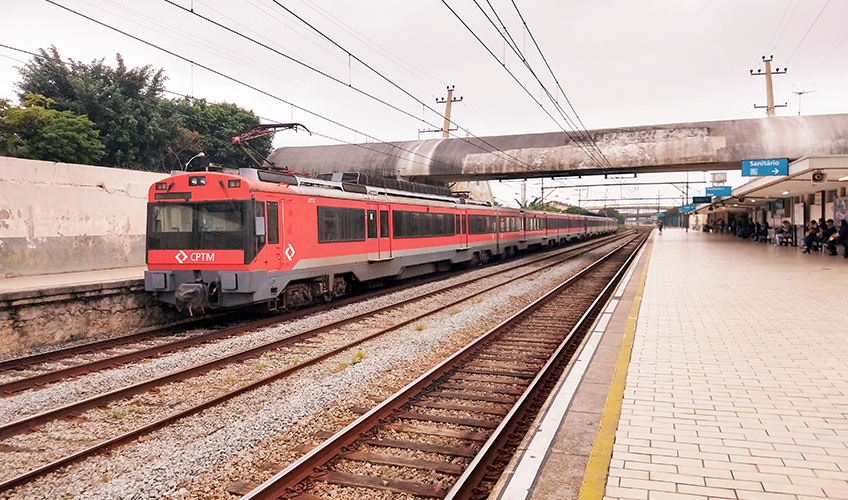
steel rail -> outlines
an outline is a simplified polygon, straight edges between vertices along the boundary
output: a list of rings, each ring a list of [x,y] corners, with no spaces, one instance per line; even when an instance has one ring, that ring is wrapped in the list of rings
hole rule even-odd
[[[330,351],[304,361],[200,404],[105,441],[0,483],[0,491],[5,491],[33,480],[67,465],[133,440],[143,435],[166,426],[182,418],[199,412],[233,398],[238,395],[262,386],[318,363],[367,341],[470,299],[466,297],[436,308],[404,321],[345,344]],[[486,290],[487,292],[558,264],[581,253],[526,272]],[[104,394],[114,400],[131,394],[118,394],[128,389],[133,389],[133,394],[150,388],[148,384],[159,379],[155,379],[123,389]],[[371,316],[374,311],[296,335],[307,337],[319,330],[323,331],[335,328],[341,323],[349,323],[361,316]],[[12,435],[22,432],[32,426],[46,422],[39,420],[33,420],[26,425],[21,421],[12,422],[17,426],[7,429]],[[85,408],[68,410],[63,407],[53,411],[64,410],[58,415],[53,415],[48,421],[80,411]],[[408,302],[476,281],[476,278],[467,282],[458,284],[417,297]],[[107,401],[99,400],[99,395],[84,401],[86,408],[100,405]],[[589,241],[590,250],[611,243],[609,242]],[[376,310],[381,311],[406,303],[405,302],[387,306]],[[517,267],[488,274],[485,277],[513,270]],[[6,430],[3,425],[0,429],[0,439],[9,437],[1,433]],[[522,265],[527,266],[544,259],[538,259]],[[287,342],[295,342],[299,339],[287,338]],[[50,411],[33,417],[46,416]],[[210,369],[206,367],[201,372]]]
[[[597,315],[592,314],[605,304],[648,238],[643,238],[618,271],[567,335],[503,420],[476,455],[464,473],[460,476],[446,495],[444,500],[469,500],[488,471],[489,466],[495,462],[497,453],[501,450],[520,423],[525,417],[530,407],[541,392],[543,387],[558,365],[569,363],[571,359],[563,359],[568,345],[579,331],[591,325]]]
[[[207,342],[241,334],[247,331],[297,319],[333,307],[338,307],[377,295],[394,292],[413,286],[421,285],[421,281],[430,282],[429,278],[386,290],[377,291],[289,314],[285,318],[273,317],[260,320],[159,345],[39,374],[0,384],[0,396],[5,396],[67,378],[117,366],[142,359],[153,357]],[[0,363],[0,367],[13,368],[47,360],[55,359],[57,355],[73,355],[138,341],[153,337],[174,328],[173,326],[158,330],[138,333],[91,343],[23,358],[17,358]],[[563,249],[553,255],[547,255],[531,261],[535,262],[573,251],[602,240],[594,240]],[[445,279],[445,275],[439,275],[431,280]],[[501,270],[491,273],[496,274],[505,271]],[[514,267],[530,264],[524,263]],[[614,236],[603,240],[614,239]]]
[[[289,489],[311,476],[319,468],[338,455],[341,450],[350,445],[378,425],[381,420],[390,416],[421,393],[424,389],[447,374],[457,366],[472,356],[478,348],[484,345],[505,329],[519,321],[548,299],[582,279],[597,266],[631,242],[631,240],[602,257],[512,316],[479,337],[419,377],[325,441],[242,497],[242,500],[269,500],[281,497],[288,493]]]

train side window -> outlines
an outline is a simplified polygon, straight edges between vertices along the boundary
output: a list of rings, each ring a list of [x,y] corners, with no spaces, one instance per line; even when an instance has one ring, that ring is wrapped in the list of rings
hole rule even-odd
[[[324,206],[318,206],[318,239],[319,243],[341,242],[354,241],[364,241],[366,235],[365,210],[359,209]]]
[[[264,246],[266,242],[265,219],[265,202],[261,201],[255,201],[254,204],[255,228],[255,246],[257,255]]]
[[[461,234],[461,225],[460,221],[461,217],[458,213],[455,216],[455,234]]]
[[[267,223],[268,227],[267,234],[268,244],[279,244],[279,213],[278,202],[269,201],[267,204]]]
[[[367,237],[370,239],[377,239],[377,210],[367,210]]]
[[[389,211],[380,211],[380,238],[390,238],[389,225]]]

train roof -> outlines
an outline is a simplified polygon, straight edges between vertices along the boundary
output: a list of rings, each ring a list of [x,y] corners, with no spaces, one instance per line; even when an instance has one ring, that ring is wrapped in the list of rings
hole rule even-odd
[[[584,217],[605,219],[609,217],[552,212],[535,211],[503,206],[493,207],[492,203],[432,193],[414,191],[425,184],[398,181],[398,186],[408,188],[404,189],[362,183],[362,177],[353,178],[344,174],[329,174],[316,178],[292,173],[252,168],[241,168],[237,172],[229,168],[218,173],[238,176],[255,182],[251,183],[261,190],[285,184],[287,190],[303,195],[344,199],[375,201],[375,197],[383,198],[383,202],[415,204],[448,208],[483,209],[496,208],[499,212],[524,213],[539,215],[551,215],[575,217]],[[199,174],[199,172],[172,171],[171,175]]]

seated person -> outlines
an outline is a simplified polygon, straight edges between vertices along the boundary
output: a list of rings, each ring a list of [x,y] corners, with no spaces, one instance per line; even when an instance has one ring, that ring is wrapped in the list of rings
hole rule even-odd
[[[836,245],[835,241],[838,236],[836,226],[835,228],[833,219],[828,219],[826,222],[826,226],[823,230],[822,235],[822,241],[824,245],[827,245],[830,255],[836,255]]]
[[[782,244],[788,239],[792,239],[792,228],[790,222],[786,220],[784,220],[781,227],[776,230],[775,237],[775,246]]]
[[[821,241],[820,236],[821,232],[819,227],[815,220],[811,220],[805,233],[804,242],[804,248],[803,253],[809,254],[814,243]]]
[[[768,237],[768,233],[770,226],[768,222],[764,222],[762,226],[757,222],[757,230],[755,234],[755,241],[765,241]]]
[[[848,221],[842,219],[839,229],[837,233],[837,237],[835,241],[835,245],[842,245],[844,249],[844,258],[848,259]]]

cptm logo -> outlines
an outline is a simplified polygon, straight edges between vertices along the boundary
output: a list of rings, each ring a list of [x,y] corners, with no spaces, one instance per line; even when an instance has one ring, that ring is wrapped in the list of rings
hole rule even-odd
[[[178,263],[182,264],[187,261],[193,262],[215,262],[215,252],[193,252],[187,255],[184,250],[180,250],[180,251],[175,257]]]

